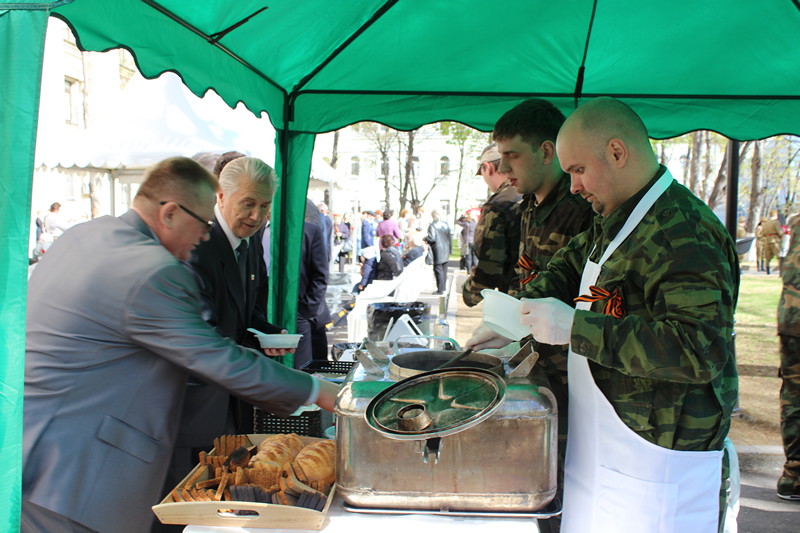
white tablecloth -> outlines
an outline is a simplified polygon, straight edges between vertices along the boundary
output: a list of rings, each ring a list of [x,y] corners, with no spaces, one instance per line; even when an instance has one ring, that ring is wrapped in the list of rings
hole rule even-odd
[[[324,533],[451,533],[474,532],[487,533],[499,531],[503,533],[539,533],[536,519],[530,518],[484,517],[468,517],[410,514],[399,515],[393,514],[368,514],[347,512],[343,507],[341,498],[337,496],[329,509],[328,519],[320,531]],[[184,533],[294,533],[313,532],[317,530],[276,529],[204,526],[189,525],[184,529]]]

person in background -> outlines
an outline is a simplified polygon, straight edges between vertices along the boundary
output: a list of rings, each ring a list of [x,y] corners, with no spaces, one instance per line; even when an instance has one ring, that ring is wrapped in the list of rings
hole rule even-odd
[[[50,234],[55,239],[62,235],[70,226],[60,212],[62,206],[59,202],[55,202],[50,205],[49,212],[45,216],[43,221],[44,231]]]
[[[461,256],[463,264],[463,270],[465,270],[469,276],[476,262],[474,247],[474,238],[477,221],[471,212],[463,214],[456,222],[462,229],[460,234],[461,252]]]
[[[371,247],[375,244],[374,240],[375,234],[372,222],[375,216],[375,213],[371,211],[364,211],[362,214],[361,231],[360,229],[361,243],[359,250]]]
[[[377,259],[379,252],[377,246],[369,246],[371,247],[362,248],[359,255],[361,277],[360,281],[355,284],[352,291],[353,294],[357,294],[364,290],[375,278],[377,274]]]
[[[392,209],[386,209],[383,213],[382,217],[383,219],[378,225],[376,229],[376,236],[379,238],[387,234],[394,236],[396,241],[401,242],[404,236],[396,221],[392,219],[393,213]]]
[[[326,325],[331,322],[331,315],[325,299],[327,289],[330,263],[327,259],[324,249],[324,232],[317,209],[312,202],[308,199],[304,225],[304,230],[301,251],[296,329],[296,333],[303,335],[295,351],[294,366],[298,369],[313,359],[326,359],[328,350]]]
[[[285,367],[218,334],[201,316],[203,308],[195,278],[185,264],[195,247],[208,239],[218,183],[203,167],[188,158],[170,158],[153,166],[135,196],[132,209],[119,217],[104,216],[70,228],[50,248],[31,277],[28,291],[22,457],[22,532],[88,531],[147,532],[155,518],[150,507],[158,502],[175,440],[188,373],[224,388],[243,399],[279,416],[287,416],[303,404],[315,403],[332,411],[338,386]]]
[[[337,256],[337,261],[339,265],[339,272],[344,272],[346,264],[353,248],[351,238],[351,229],[348,223],[344,222],[342,215],[335,214],[333,222],[334,239],[333,244],[339,250]]]
[[[397,246],[397,242],[393,235],[387,234],[380,237],[380,259],[377,266],[376,280],[390,280],[397,276],[402,272],[404,267],[401,255]]]
[[[739,289],[739,268],[733,239],[713,212],[659,164],[641,119],[628,105],[608,97],[591,100],[574,111],[559,131],[556,146],[561,167],[571,175],[571,190],[586,200],[598,215],[590,229],[574,237],[518,296],[522,299],[520,320],[540,344],[569,345],[569,418],[562,529],[565,533],[633,531],[688,533],[718,531],[727,477],[723,462],[723,450],[737,396],[737,374],[733,351],[733,317]],[[481,350],[494,335],[482,326],[465,345]]]
[[[316,205],[318,210],[320,222],[323,232],[324,243],[328,262],[330,263],[332,256],[333,228],[333,221],[328,213],[328,207],[326,203],[321,202]]]
[[[476,258],[475,268],[471,271],[462,288],[462,297],[465,304],[471,308],[483,300],[481,289],[495,289],[506,293],[516,277],[515,267],[518,259],[520,243],[520,214],[517,205],[522,197],[508,181],[507,174],[499,172],[500,156],[495,143],[486,147],[481,155],[478,175],[482,176],[491,194],[481,208],[481,213],[476,226],[474,240],[474,247]]]
[[[410,222],[408,216],[409,212],[407,208],[402,208],[399,213],[397,223],[399,228],[401,232],[404,236],[406,235],[410,227]],[[399,240],[404,241],[405,237],[402,239]]]
[[[782,472],[777,484],[777,496],[785,500],[800,501],[800,222],[800,217],[795,216],[790,223],[790,242],[788,251],[781,268],[783,287],[778,308],[778,331],[780,342],[780,375],[782,382],[780,392],[781,429],[785,459]]]
[[[445,221],[440,219],[439,213],[436,209],[431,212],[432,222],[428,227],[428,231],[425,241],[430,247],[429,253],[431,253],[433,269],[436,286],[435,294],[443,294],[446,292],[447,272],[447,265],[452,249],[452,235],[450,227]]]
[[[781,242],[784,232],[777,218],[777,211],[773,210],[769,212],[769,217],[759,221],[760,235],[763,241],[762,248],[763,264],[763,268],[769,276],[770,272],[770,263],[773,258],[779,257],[781,250]]]
[[[408,265],[415,260],[420,257],[425,253],[424,246],[424,238],[421,232],[414,232],[408,237],[407,244],[407,248],[405,252],[402,256],[402,260],[404,267]]]

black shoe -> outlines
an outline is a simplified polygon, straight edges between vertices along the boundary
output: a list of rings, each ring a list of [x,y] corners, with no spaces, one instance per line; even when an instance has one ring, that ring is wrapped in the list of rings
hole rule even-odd
[[[777,496],[782,499],[790,501],[800,501],[800,481],[781,476],[777,485]]]

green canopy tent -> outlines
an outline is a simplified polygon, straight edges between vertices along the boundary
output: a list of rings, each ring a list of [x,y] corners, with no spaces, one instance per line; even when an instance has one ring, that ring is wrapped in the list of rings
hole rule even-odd
[[[507,0],[499,4],[476,0],[304,0],[185,1],[181,0],[67,0],[49,3],[25,1],[0,4],[0,139],[2,233],[0,243],[4,319],[0,325],[4,354],[0,377],[4,403],[2,429],[5,472],[19,473],[26,255],[33,155],[44,28],[49,13],[70,23],[82,49],[98,51],[122,47],[130,49],[143,76],[154,77],[167,70],[175,71],[197,96],[212,87],[231,107],[241,100],[254,113],[266,111],[277,131],[276,168],[281,178],[274,213],[273,264],[272,319],[291,326],[295,316],[300,235],[314,135],[364,120],[373,120],[403,130],[440,120],[454,120],[488,131],[503,112],[529,96],[549,98],[567,114],[586,98],[609,94],[625,100],[641,115],[654,138],[666,138],[697,129],[710,129],[739,140],[800,133],[800,4],[797,0],[632,2],[621,0]],[[12,503],[8,513],[12,528],[18,512],[19,484],[0,488],[0,497]]]

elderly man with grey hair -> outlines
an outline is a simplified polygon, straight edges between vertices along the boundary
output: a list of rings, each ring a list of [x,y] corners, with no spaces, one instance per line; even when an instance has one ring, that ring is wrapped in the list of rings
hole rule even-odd
[[[209,234],[209,240],[197,246],[188,263],[195,275],[204,304],[203,317],[221,335],[232,339],[238,344],[262,351],[257,340],[247,329],[252,328],[268,333],[281,333],[281,328],[266,322],[267,289],[268,279],[263,254],[261,233],[269,215],[276,186],[275,171],[258,158],[240,157],[227,162],[220,170],[214,225]],[[190,469],[200,451],[209,451],[214,438],[225,433],[253,433],[253,407],[220,388],[190,376],[180,424],[168,487],[174,486]],[[287,350],[265,349],[266,356],[284,355]]]

